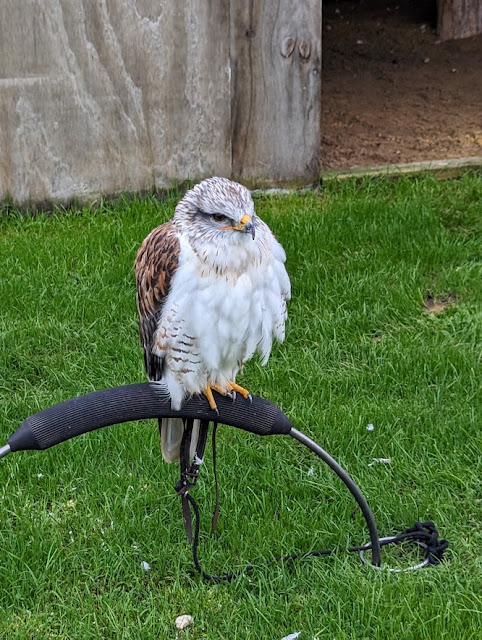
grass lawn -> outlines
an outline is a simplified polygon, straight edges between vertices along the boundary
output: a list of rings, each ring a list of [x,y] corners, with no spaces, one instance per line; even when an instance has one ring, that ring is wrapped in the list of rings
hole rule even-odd
[[[163,464],[154,421],[121,425],[94,432],[45,451],[13,454],[0,462],[0,639],[160,638],[277,640],[300,630],[299,640],[482,638],[482,502],[480,361],[482,176],[470,173],[457,180],[439,181],[431,177],[330,182],[320,195],[257,198],[256,211],[270,225],[286,249],[293,290],[286,343],[276,347],[266,368],[252,361],[238,382],[279,404],[297,428],[311,436],[344,466],[363,490],[375,514],[381,536],[401,532],[418,520],[433,520],[450,545],[445,563],[416,572],[395,574],[362,566],[356,555],[309,559],[266,567],[269,558],[298,551],[364,543],[368,538],[364,521],[346,488],[323,463],[289,437],[260,438],[228,427],[220,427],[218,453],[222,511],[215,536],[207,535],[213,503],[213,476],[209,457],[195,491],[204,517],[200,554],[206,571],[218,573],[256,563],[256,571],[225,585],[206,584],[194,572],[174,486],[179,468]],[[171,192],[163,202],[151,197],[27,218],[9,210],[0,220],[0,446],[25,417],[49,405],[97,389],[144,380],[142,356],[138,342],[133,263],[138,246],[152,228],[171,216],[179,195]],[[386,565],[410,564],[415,558],[386,548],[381,556]],[[179,614],[192,614],[195,624],[179,635],[173,622]]]

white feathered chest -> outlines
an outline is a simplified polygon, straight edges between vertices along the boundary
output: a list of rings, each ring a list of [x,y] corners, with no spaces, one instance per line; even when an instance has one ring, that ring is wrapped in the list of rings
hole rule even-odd
[[[154,337],[154,353],[164,358],[166,371],[163,378],[169,389],[173,405],[177,407],[188,394],[200,393],[208,384],[225,387],[229,380],[235,381],[237,373],[257,350],[265,363],[269,357],[273,338],[283,341],[286,315],[286,300],[289,296],[289,281],[284,266],[285,252],[263,222],[259,221],[255,241],[243,237],[244,243],[222,251],[214,248],[203,256],[194,250],[186,239],[180,238],[179,266],[172,280]]]

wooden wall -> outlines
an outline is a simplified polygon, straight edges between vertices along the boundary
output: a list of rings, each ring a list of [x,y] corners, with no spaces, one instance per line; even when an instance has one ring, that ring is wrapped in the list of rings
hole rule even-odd
[[[459,39],[477,35],[482,33],[482,0],[437,0],[438,11],[437,28],[441,40]]]
[[[290,0],[267,1],[249,0],[245,2],[239,0],[231,2],[231,53],[233,82],[232,93],[232,122],[233,174],[241,179],[262,178],[274,181],[309,181],[315,178],[320,169],[321,34],[322,9],[320,0],[307,0],[294,2]]]
[[[293,3],[286,0],[178,0],[1,0],[0,5],[0,200],[10,197],[17,203],[49,201],[90,200],[98,195],[168,186],[174,181],[216,175],[235,176],[247,182],[312,181],[318,175],[320,138],[321,2],[308,0]]]

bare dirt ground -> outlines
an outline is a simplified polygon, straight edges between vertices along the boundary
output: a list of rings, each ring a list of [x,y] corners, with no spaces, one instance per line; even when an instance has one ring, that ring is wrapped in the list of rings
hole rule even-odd
[[[397,3],[377,0],[323,0],[322,150],[323,170],[341,170],[350,168],[475,156],[482,156],[482,36],[439,43],[436,31],[436,3],[428,0],[401,0]]]

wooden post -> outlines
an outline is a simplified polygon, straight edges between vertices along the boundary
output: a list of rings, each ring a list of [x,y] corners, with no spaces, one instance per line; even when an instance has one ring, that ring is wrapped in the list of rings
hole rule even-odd
[[[234,177],[259,185],[283,182],[306,183],[316,180],[320,171],[321,39],[321,0],[248,0],[243,2],[231,0],[232,134],[232,164]]]
[[[438,0],[438,32],[441,40],[459,39],[476,35],[482,33],[482,4],[481,0]]]

